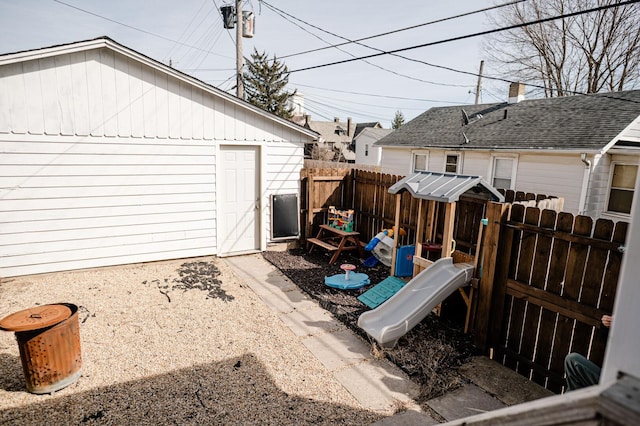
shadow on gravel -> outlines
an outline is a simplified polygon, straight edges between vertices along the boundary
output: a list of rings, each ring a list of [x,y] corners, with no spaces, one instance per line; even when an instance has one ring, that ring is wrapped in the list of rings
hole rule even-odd
[[[200,365],[166,374],[95,389],[88,392],[73,394],[73,384],[53,395],[33,395],[33,402],[24,406],[0,410],[0,424],[34,425],[39,424],[173,424],[188,425],[269,424],[288,425],[311,424],[369,424],[379,420],[381,416],[345,405],[320,402],[285,393],[276,389],[276,385],[264,365],[251,353],[219,363]],[[12,360],[4,360],[1,365],[0,377],[14,376],[16,372],[13,366],[6,370]],[[3,387],[9,385],[11,391],[17,391],[13,380],[3,379]],[[265,394],[263,389],[275,389]],[[89,376],[78,380],[92,380]]]

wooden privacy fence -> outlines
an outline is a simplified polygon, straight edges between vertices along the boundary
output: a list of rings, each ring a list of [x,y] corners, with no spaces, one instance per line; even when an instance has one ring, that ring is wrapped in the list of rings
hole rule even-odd
[[[485,237],[483,267],[474,330],[478,346],[492,348],[495,359],[523,375],[555,392],[560,392],[564,385],[563,359],[570,352],[580,352],[601,366],[606,340],[603,335],[607,333],[600,325],[601,316],[612,312],[628,223],[600,219],[594,222],[592,218],[515,205],[511,206],[491,203],[488,209],[489,223]]]
[[[579,216],[507,203],[516,201],[539,200],[547,197],[523,192],[505,191],[506,203],[487,203],[481,200],[461,197],[457,204],[454,231],[457,250],[470,255],[476,255],[481,220],[487,217],[488,223],[483,234],[479,262],[481,275],[470,323],[476,345],[487,352],[492,351],[496,360],[555,392],[560,392],[564,385],[563,359],[571,351],[580,352],[600,364],[604,354],[605,340],[601,337],[605,331],[599,326],[601,316],[612,311],[622,254],[628,224]],[[366,242],[382,230],[394,226],[396,196],[388,193],[388,188],[403,177],[359,170],[337,169],[305,169],[302,174],[303,216],[307,235],[315,235],[319,225],[326,222],[326,211],[329,206],[354,210],[355,230],[361,233],[361,241]],[[416,235],[429,235],[435,242],[442,237],[444,208],[435,203],[424,214],[436,216],[435,225],[423,220],[428,228],[417,231],[417,201],[406,192],[401,195],[400,225],[408,234],[399,240],[399,245],[414,244]]]
[[[314,169],[302,169],[301,178],[301,203],[303,228],[306,236],[316,235],[319,225],[326,222],[326,213],[329,206],[334,206],[339,209],[354,209],[355,228],[361,235],[361,241],[368,241],[384,229],[393,228],[395,221],[395,195],[389,193],[388,188],[404,177],[354,169],[340,169],[336,168]],[[480,222],[483,217],[486,201],[463,197],[458,203],[454,236],[458,249],[469,254],[474,254]],[[417,230],[417,211],[418,201],[409,194],[404,192],[401,199],[401,210],[400,227],[408,233],[398,241],[400,245],[413,244]],[[437,203],[433,212],[437,219],[433,234],[436,241],[441,237],[444,224],[444,207]],[[531,199],[531,194],[515,193],[509,190],[506,195],[513,200]]]
[[[359,232],[361,241],[368,241],[384,229],[393,228],[395,221],[395,195],[389,193],[388,188],[404,177],[356,169],[338,168],[306,168],[301,171],[301,203],[304,238],[316,235],[320,224],[326,223],[328,206],[334,206],[339,209],[354,209],[355,230]],[[486,201],[463,196],[457,204],[453,236],[458,250],[471,255],[475,254],[477,239],[481,221],[485,216]],[[400,227],[408,233],[399,240],[399,245],[413,244],[418,231],[416,214],[418,201],[405,192],[401,200],[401,210]],[[424,230],[423,235],[433,235],[433,242],[440,243],[444,225],[444,215],[445,209],[442,203],[436,203],[433,211],[428,212],[437,218],[434,229]],[[508,190],[504,192],[506,202],[547,199],[546,196]],[[425,225],[431,224],[427,219]]]

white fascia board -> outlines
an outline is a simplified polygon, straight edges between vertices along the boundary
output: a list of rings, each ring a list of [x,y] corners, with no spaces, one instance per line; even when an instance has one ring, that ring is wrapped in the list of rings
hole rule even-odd
[[[615,137],[606,145],[602,148],[601,153],[605,153],[609,150],[621,139],[627,139],[622,136],[631,128],[640,126],[640,116],[639,116],[634,120],[627,126]]]

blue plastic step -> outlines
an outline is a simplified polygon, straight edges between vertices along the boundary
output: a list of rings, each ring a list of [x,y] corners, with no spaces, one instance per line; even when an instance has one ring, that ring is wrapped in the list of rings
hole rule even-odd
[[[404,280],[394,276],[390,276],[362,294],[358,298],[361,302],[373,309],[375,308],[387,300],[401,289],[406,283]]]

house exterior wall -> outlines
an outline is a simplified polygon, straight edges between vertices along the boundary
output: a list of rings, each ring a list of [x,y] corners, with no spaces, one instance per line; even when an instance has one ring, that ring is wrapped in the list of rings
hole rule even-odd
[[[598,217],[603,213],[608,195],[610,182],[611,162],[611,155],[606,154],[602,155],[591,156],[588,160],[592,162],[591,173],[589,181],[589,194],[585,208],[585,215],[594,217]]]
[[[358,164],[365,165],[380,166],[381,162],[382,148],[373,144],[379,139],[374,137],[365,129],[362,133],[355,138],[355,152],[356,156],[355,163]]]
[[[410,149],[405,148],[387,147],[382,147],[381,160],[381,172],[384,173],[405,176],[412,172],[411,168],[412,158]]]
[[[564,211],[577,214],[580,207],[580,198],[584,176],[585,167],[580,158],[580,154],[515,153],[470,150],[462,151],[460,159],[462,163],[461,174],[481,176],[491,185],[492,171],[492,155],[511,156],[516,159],[517,165],[515,179],[515,190],[556,196],[565,198]],[[441,149],[417,149],[389,147],[383,147],[382,162],[382,170],[386,173],[398,173],[403,169],[407,170],[411,166],[413,152],[428,152],[429,162],[429,170],[442,173],[445,169],[445,156],[448,151]]]
[[[592,169],[588,202],[588,209],[586,214],[595,217],[601,217],[616,221],[621,220],[626,221],[630,221],[630,215],[619,213],[611,213],[607,212],[608,199],[611,185],[613,169],[613,164],[631,164],[640,165],[640,154],[624,153],[611,153],[601,155],[594,163]]]
[[[310,137],[176,76],[110,49],[100,48],[0,65],[0,249],[0,276],[4,277],[61,270],[217,254],[216,146],[223,144],[249,144],[263,147],[261,202],[263,208],[261,246],[266,246],[270,234],[269,199],[271,193],[299,192],[298,181],[303,162],[303,143],[312,141]]]
[[[520,191],[556,196],[564,198],[564,211],[574,214],[578,214],[580,207],[579,203],[585,171],[585,167],[580,158],[580,154],[570,154],[543,155],[537,154],[519,154],[516,181],[516,189]]]

